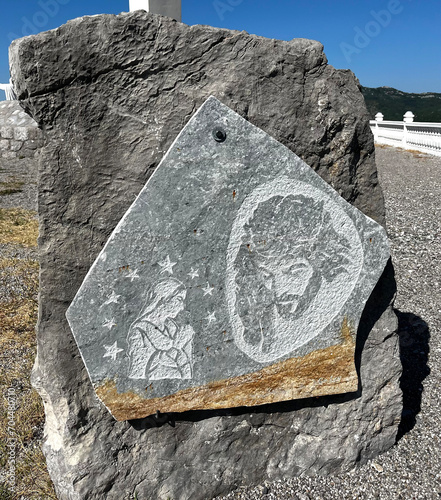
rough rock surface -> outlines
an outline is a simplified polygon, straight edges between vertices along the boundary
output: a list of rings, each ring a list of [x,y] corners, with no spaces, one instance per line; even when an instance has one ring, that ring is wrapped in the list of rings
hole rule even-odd
[[[391,255],[385,229],[351,205],[290,150],[211,96],[186,125],[156,170],[108,240],[67,311],[66,316],[97,395],[117,420],[140,419],[152,414],[263,405],[269,403],[356,391],[359,383],[354,361],[356,331],[365,306]],[[223,140],[216,140],[213,131],[219,132]]]
[[[0,101],[0,157],[6,160],[10,160],[28,158],[33,158],[43,143],[42,133],[38,128],[37,123],[28,115],[23,110],[18,101]]]
[[[235,410],[201,411],[117,423],[96,398],[64,314],[99,251],[182,127],[210,94],[217,98],[297,153],[346,199],[374,219],[384,224],[384,203],[373,156],[374,148],[362,95],[351,72],[334,70],[327,62],[320,43],[300,39],[287,42],[264,39],[247,34],[199,26],[189,27],[159,16],[138,12],[116,16],[107,15],[77,19],[56,30],[13,42],[10,52],[14,85],[23,106],[45,131],[47,142],[40,162],[39,189],[41,283],[37,359],[32,380],[45,401],[46,425],[45,455],[60,499],[129,498],[179,498],[205,499],[227,492],[243,484],[256,484],[265,479],[274,480],[304,473],[345,471],[389,448],[394,443],[403,402],[398,382],[401,370],[396,332],[397,321],[390,305],[396,292],[393,271],[390,263],[365,307],[357,337],[356,364],[360,373],[360,387],[356,395],[324,397]]]

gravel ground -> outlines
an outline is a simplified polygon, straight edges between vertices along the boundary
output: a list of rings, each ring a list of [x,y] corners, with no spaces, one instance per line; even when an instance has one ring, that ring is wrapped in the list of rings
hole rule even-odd
[[[441,336],[441,295],[438,290],[441,280],[441,268],[438,258],[441,254],[441,158],[387,147],[376,147],[377,166],[386,201],[388,230],[398,289],[395,305],[399,319],[401,357],[404,371],[401,382],[404,399],[404,410],[399,439],[396,445],[386,453],[348,473],[327,477],[301,477],[282,482],[266,483],[254,489],[240,489],[221,499],[264,500],[294,499],[304,500],[361,499],[441,499]]]
[[[0,158],[0,208],[22,208],[28,210],[37,211],[37,181],[38,163],[37,159],[31,159],[27,158],[23,159],[7,160]],[[17,245],[3,244],[0,240],[0,258],[9,258],[37,260],[37,249],[33,248],[18,247]],[[16,182],[23,183],[18,192],[11,194],[5,194],[1,195],[1,191]],[[2,285],[0,280],[0,300],[7,300],[8,292]]]
[[[11,184],[18,181],[23,183],[19,192],[11,194],[0,196],[0,208],[10,208],[19,207],[28,210],[37,210],[37,178],[38,164],[37,159],[29,158],[22,159],[16,159],[12,160],[0,159],[0,192]]]

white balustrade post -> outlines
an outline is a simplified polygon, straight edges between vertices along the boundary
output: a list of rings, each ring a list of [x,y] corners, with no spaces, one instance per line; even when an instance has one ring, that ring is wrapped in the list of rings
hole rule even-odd
[[[405,149],[407,146],[407,138],[408,134],[407,123],[412,123],[414,120],[415,115],[410,111],[408,111],[404,114],[403,119],[403,146]]]
[[[384,119],[384,115],[380,112],[378,112],[375,116],[375,121],[378,122],[382,122]]]
[[[382,122],[384,119],[384,115],[380,112],[378,112],[375,116],[375,124],[374,141],[377,142],[378,142],[379,132],[378,122]]]
[[[414,120],[415,115],[410,111],[408,111],[404,114],[403,119],[405,123],[412,123]]]
[[[129,0],[129,8],[131,12],[137,10],[144,10],[152,13],[159,14],[176,19],[177,21],[181,21],[181,0]]]

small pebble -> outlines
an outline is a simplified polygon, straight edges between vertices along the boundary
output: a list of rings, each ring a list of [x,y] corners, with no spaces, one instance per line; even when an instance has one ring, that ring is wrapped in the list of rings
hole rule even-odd
[[[378,472],[382,472],[384,471],[383,467],[379,464],[377,462],[373,461],[372,463],[371,461],[371,466]]]

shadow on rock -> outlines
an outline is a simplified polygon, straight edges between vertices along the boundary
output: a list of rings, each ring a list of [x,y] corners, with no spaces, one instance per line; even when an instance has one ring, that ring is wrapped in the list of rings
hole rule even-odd
[[[399,426],[397,437],[397,441],[399,440],[415,426],[417,413],[420,413],[423,388],[422,382],[430,374],[430,369],[427,364],[429,352],[429,345],[430,333],[428,325],[424,320],[412,313],[404,313],[395,309],[399,321],[398,332],[400,340],[400,356],[403,368],[403,372],[400,381],[400,386],[403,393],[403,408],[401,422]]]
[[[211,418],[220,417],[227,417],[256,415],[261,415],[263,424],[263,415],[290,413],[309,408],[326,407],[332,404],[341,404],[355,399],[359,397],[361,393],[355,392],[337,395],[321,396],[314,397],[295,400],[284,401],[251,407],[240,407],[220,409],[204,410],[192,410],[180,413],[163,413],[157,412],[156,415],[152,415],[141,419],[134,419],[127,422],[137,431],[168,425],[174,427],[177,422],[200,422]],[[253,423],[258,423],[258,420],[254,419]]]

